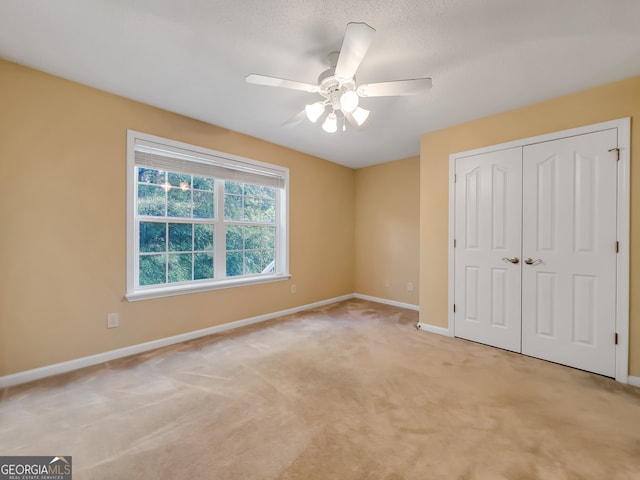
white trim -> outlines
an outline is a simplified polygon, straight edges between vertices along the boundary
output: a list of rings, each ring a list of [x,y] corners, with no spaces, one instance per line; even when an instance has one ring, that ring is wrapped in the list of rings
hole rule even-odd
[[[461,158],[513,148],[526,146],[585,134],[617,128],[619,129],[624,128],[626,122],[628,129],[630,124],[630,116],[618,119],[603,122],[550,133],[516,140],[508,142],[482,147],[475,149],[462,152],[457,152],[449,155],[449,158]]]
[[[136,199],[135,182],[134,178],[135,164],[134,160],[135,156],[135,142],[136,132],[128,130],[127,133],[127,156],[126,185],[126,260],[126,293],[134,291],[136,273],[135,262],[135,251],[134,242],[138,235],[135,228],[136,225],[133,205],[135,205]]]
[[[619,242],[619,252],[617,257],[616,302],[616,331],[618,335],[618,343],[616,347],[616,380],[626,383],[628,376],[629,346],[630,339],[629,334],[629,305],[630,231],[630,117],[616,121],[618,134],[618,145],[620,157],[618,164],[617,234],[617,238]]]
[[[633,386],[636,387],[640,387],[640,377],[630,376],[628,378],[628,384]]]
[[[455,160],[450,155],[449,166],[449,212],[448,219],[449,223],[448,244],[448,297],[447,314],[448,322],[448,336],[455,337],[455,317],[453,309],[455,302],[455,250],[453,247],[455,239],[455,184],[456,180],[455,171]]]
[[[135,301],[151,299],[177,295],[188,294],[234,287],[282,281],[290,279],[292,275],[288,274],[286,275],[268,275],[256,277],[239,277],[216,281],[215,283],[193,284],[188,284],[177,286],[139,290],[135,292],[124,295],[128,301]]]
[[[419,311],[419,306],[417,305],[396,301],[367,295],[354,293],[352,297],[353,298],[374,302],[411,310],[415,311]]]
[[[617,236],[620,246],[617,262],[616,317],[616,330],[618,334],[618,343],[616,347],[616,368],[615,377],[618,382],[627,383],[629,354],[629,310],[630,208],[630,117],[618,119],[532,137],[526,138],[449,155],[449,236],[448,259],[448,329],[450,336],[454,336],[455,318],[452,307],[455,302],[455,272],[453,243],[455,232],[455,161],[460,158],[561,139],[615,128],[618,132],[618,148],[620,148],[620,159],[618,163],[617,207]]]
[[[240,320],[160,339],[130,346],[68,361],[0,377],[0,389],[64,373],[110,361],[182,342],[257,323],[346,300],[352,299],[354,295],[350,294],[280,311]]]
[[[435,326],[428,324],[419,322],[417,325],[417,329],[423,331],[449,337],[453,337],[453,333],[450,328],[441,327]]]

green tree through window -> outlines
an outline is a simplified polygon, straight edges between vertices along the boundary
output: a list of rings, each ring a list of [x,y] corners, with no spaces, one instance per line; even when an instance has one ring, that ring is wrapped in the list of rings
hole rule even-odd
[[[139,223],[139,282],[141,286],[156,285],[214,279],[214,179],[138,167],[138,215],[142,219]]]
[[[276,228],[275,224],[276,212],[276,192],[274,188],[241,183],[230,181],[225,181],[224,188],[224,206],[226,229],[226,268],[227,276],[248,275],[254,274],[267,273],[275,260],[276,242]]]

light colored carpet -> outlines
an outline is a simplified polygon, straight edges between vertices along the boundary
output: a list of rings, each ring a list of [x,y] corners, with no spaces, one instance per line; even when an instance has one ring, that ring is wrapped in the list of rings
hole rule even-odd
[[[334,479],[339,480],[470,479],[640,479],[640,390],[603,377],[473,343],[416,331],[417,313],[355,299],[259,325],[201,339],[6,390],[0,393],[0,455],[73,455],[74,479]]]

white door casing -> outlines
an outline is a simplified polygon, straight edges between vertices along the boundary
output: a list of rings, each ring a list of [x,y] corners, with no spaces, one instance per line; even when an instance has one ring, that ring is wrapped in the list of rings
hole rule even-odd
[[[518,352],[521,350],[521,269],[522,161],[522,148],[515,148],[481,155],[456,159],[456,214],[455,285],[456,297],[461,299],[455,325],[455,336]]]
[[[526,146],[523,150],[523,257],[535,261],[531,265],[523,263],[522,294],[522,353],[608,376],[615,376],[616,259],[616,204],[617,156],[615,151],[608,151],[617,147],[617,133],[615,129]]]

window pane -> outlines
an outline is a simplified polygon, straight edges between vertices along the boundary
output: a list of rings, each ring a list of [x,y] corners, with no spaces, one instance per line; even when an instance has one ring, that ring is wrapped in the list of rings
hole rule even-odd
[[[275,223],[275,200],[263,199],[261,201],[261,206],[260,221],[271,223]]]
[[[138,182],[157,184],[159,185],[165,183],[165,172],[153,169],[138,167]]]
[[[140,222],[140,252],[144,253],[151,252],[164,252],[166,249],[166,223],[150,222]]]
[[[276,196],[276,189],[272,187],[263,187],[263,192],[265,197],[269,199],[275,200]]]
[[[262,269],[264,268],[262,264],[262,254],[260,250],[246,250],[245,260],[246,274],[254,274],[261,273]]]
[[[229,195],[225,194],[224,202],[225,216],[225,220],[237,221],[241,221],[243,218],[243,210],[242,206],[243,202],[243,197],[238,195]]]
[[[226,256],[226,272],[227,276],[234,276],[243,275],[243,252],[228,252]]]
[[[214,197],[212,192],[200,191],[193,191],[193,218],[214,218]]]
[[[262,227],[262,248],[275,249],[276,227]]]
[[[145,185],[138,185],[138,214],[142,215],[165,216],[165,193],[161,186]]]
[[[257,249],[261,247],[261,231],[262,227],[252,226],[244,227],[245,243],[245,249]]]
[[[193,179],[193,188],[195,189],[213,191],[214,184],[214,180],[211,178],[202,177],[198,177],[194,176]]]
[[[194,224],[194,251],[212,251],[213,249],[214,228],[213,225]]]
[[[213,269],[214,264],[213,255],[208,253],[199,253],[194,255],[194,279],[197,280],[206,279],[214,278]]]
[[[256,185],[250,184],[244,184],[244,195],[251,196],[256,196],[260,195],[260,187]]]
[[[259,198],[248,196],[246,196],[244,200],[244,221],[256,222],[260,221],[260,204],[261,202]]]
[[[168,216],[177,217],[191,218],[191,190],[183,191],[179,188],[173,187],[168,193],[168,203],[167,214]]]
[[[243,235],[241,226],[228,226],[226,233],[226,251],[235,250],[243,250]]]
[[[180,251],[184,252],[193,250],[192,224],[169,223],[169,251]]]
[[[225,187],[224,185],[225,193],[228,194],[233,194],[242,195],[243,191],[242,184],[237,182],[231,181],[225,181]]]
[[[172,173],[168,173],[168,181],[171,186],[176,187],[183,191],[185,191],[191,188],[191,176],[187,174]]]
[[[139,282],[141,286],[163,284],[166,282],[166,257],[164,253],[159,255],[146,255],[140,256],[139,263]]]
[[[263,258],[263,273],[269,273],[275,271],[275,250],[262,250]]]
[[[180,282],[192,280],[192,265],[193,255],[189,253],[190,254],[169,254],[169,282]]]

